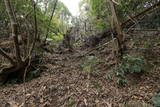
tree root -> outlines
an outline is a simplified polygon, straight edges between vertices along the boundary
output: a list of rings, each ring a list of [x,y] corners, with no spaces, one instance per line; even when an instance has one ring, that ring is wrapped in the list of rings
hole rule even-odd
[[[19,81],[22,81],[23,79],[23,77],[25,72],[26,66],[27,68],[28,61],[25,61],[20,65],[9,66],[2,69],[0,73],[0,82],[1,84],[5,84],[8,80],[15,78],[18,78]]]

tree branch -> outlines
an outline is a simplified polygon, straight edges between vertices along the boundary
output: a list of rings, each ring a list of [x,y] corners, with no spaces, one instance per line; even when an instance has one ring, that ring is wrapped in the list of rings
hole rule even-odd
[[[34,30],[35,34],[34,32],[34,38],[32,39],[34,39],[29,50],[28,57],[27,55],[26,60],[30,57],[35,46],[36,42],[37,35],[38,31],[37,26],[37,18],[36,7],[37,3],[33,2],[33,6],[34,16]]]
[[[127,25],[129,24],[127,23],[130,23],[132,18],[132,20],[138,19],[144,16],[144,14],[145,14],[150,11],[156,8],[159,8],[160,6],[160,0],[159,2],[148,8],[136,15],[131,17],[131,18],[127,20],[121,24],[122,28],[123,28]]]
[[[114,0],[112,0],[113,3],[117,5],[120,5],[120,3],[119,3]]]
[[[11,23],[12,35],[14,40],[15,52],[18,63],[21,64],[22,60],[20,54],[20,49],[18,41],[18,25],[16,21],[15,14],[14,16],[13,10],[11,5],[10,0],[4,0],[7,12]]]
[[[15,63],[12,58],[8,55],[7,54],[4,50],[3,52],[3,49],[0,48],[0,55],[1,55],[7,59],[8,59],[9,62],[13,65],[15,65]]]

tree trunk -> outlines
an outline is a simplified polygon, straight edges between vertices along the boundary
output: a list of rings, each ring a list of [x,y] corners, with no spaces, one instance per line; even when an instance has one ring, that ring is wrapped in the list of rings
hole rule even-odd
[[[64,36],[63,41],[63,46],[67,48],[68,50],[69,48],[70,53],[71,51],[72,53],[73,49],[71,42],[71,38],[70,34],[72,30],[72,28],[71,28],[66,32],[68,33],[64,34],[63,38]]]
[[[124,45],[123,47],[124,43],[123,45],[124,37],[123,32],[120,24],[116,13],[115,6],[114,2],[111,0],[109,0],[109,2],[111,9],[112,16],[113,20],[113,24],[115,27],[112,26],[112,30],[113,29],[115,28],[117,33],[116,37],[118,41],[118,51],[121,56],[122,56],[123,52],[123,49]]]
[[[59,0],[56,0],[53,8],[49,22],[48,28],[47,29],[46,36],[44,42],[45,43],[48,36],[49,31],[52,20],[54,14],[58,1]]]
[[[35,28],[34,32],[35,32],[32,43],[31,44],[29,49],[28,50],[28,55],[22,60],[20,52],[20,50],[18,38],[18,29],[15,16],[13,12],[13,9],[12,9],[10,0],[4,0],[6,8],[11,24],[13,40],[14,40],[15,55],[16,57],[15,61],[9,56],[1,49],[0,50],[0,54],[9,60],[12,65],[7,67],[3,68],[0,73],[0,80],[4,79],[3,81],[4,83],[7,79],[8,81],[8,76],[14,74],[16,74],[16,77],[18,77],[18,79],[22,80],[28,70],[27,68],[30,67],[31,55],[32,52],[35,45],[37,34],[37,25],[36,8],[36,2],[35,4],[33,0],[34,17],[35,24]]]
[[[13,9],[12,9],[10,0],[4,0],[7,12],[11,23],[12,35],[12,36],[14,40],[15,54],[17,60],[17,64],[19,64],[19,66],[22,62],[22,60],[20,54],[20,49],[18,41],[18,25],[16,21],[16,18],[13,12]]]
[[[37,38],[38,38],[37,34],[38,32],[37,23],[37,19],[36,6],[37,5],[33,0],[33,4],[34,18],[34,35],[33,40],[31,44],[30,48],[28,47],[29,50],[28,55],[25,59],[27,60],[31,55],[36,43]]]

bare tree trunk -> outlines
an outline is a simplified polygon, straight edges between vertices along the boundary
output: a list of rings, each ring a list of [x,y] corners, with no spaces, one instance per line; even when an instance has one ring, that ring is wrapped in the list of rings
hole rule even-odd
[[[18,41],[18,25],[16,21],[16,18],[13,12],[13,10],[11,6],[10,0],[4,0],[7,12],[11,23],[12,34],[14,41],[15,53],[18,65],[19,64],[23,63],[22,62],[22,60],[20,54],[20,49]]]
[[[116,36],[118,40],[118,51],[120,54],[121,56],[123,53],[122,54],[123,46],[124,37],[122,29],[117,16],[115,8],[115,3],[114,5],[115,0],[114,2],[111,0],[109,0],[109,2],[111,9],[113,20],[113,25],[114,25],[116,26],[111,28],[114,29],[115,27],[117,34],[117,36]]]
[[[73,47],[71,43],[71,33],[73,28],[71,28],[66,32],[67,33],[63,35],[63,46],[67,48],[67,50],[68,48],[71,53],[73,51]]]
[[[49,31],[52,20],[54,14],[58,1],[59,0],[56,0],[53,8],[49,22],[48,28],[47,29],[46,36],[44,42],[45,43],[48,36]]]

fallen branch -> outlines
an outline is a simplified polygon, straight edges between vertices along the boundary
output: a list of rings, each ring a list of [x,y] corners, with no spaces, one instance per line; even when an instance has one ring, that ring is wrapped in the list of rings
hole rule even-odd
[[[122,28],[124,28],[127,24],[133,20],[139,19],[139,18],[148,12],[154,10],[152,9],[159,8],[160,6],[160,0],[159,2],[148,8],[136,15],[132,17],[131,17],[127,20],[121,24]]]
[[[116,38],[113,38],[113,39],[106,43],[102,45],[100,45],[90,50],[82,55],[78,56],[79,57],[83,57],[89,54],[93,51],[105,46],[114,41]]]
[[[141,29],[135,28],[131,28],[130,31],[160,31],[160,30],[156,29]]]

